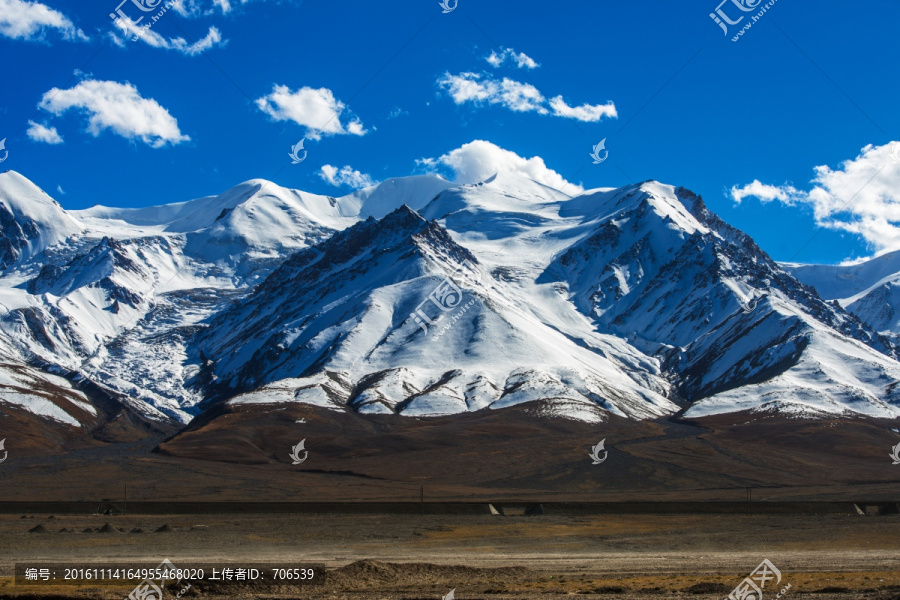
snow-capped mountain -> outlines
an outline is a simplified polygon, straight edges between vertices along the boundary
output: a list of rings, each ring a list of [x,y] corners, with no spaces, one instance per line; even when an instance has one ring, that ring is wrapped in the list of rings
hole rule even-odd
[[[211,389],[224,398],[274,383],[279,390],[289,386],[292,399],[367,412],[412,415],[450,414],[543,399],[554,409],[574,411],[584,418],[601,420],[600,409],[635,418],[661,416],[678,408],[664,397],[669,387],[654,367],[639,368],[640,354],[613,340],[596,336],[588,350],[535,317],[478,265],[474,255],[453,241],[445,229],[404,206],[379,221],[370,219],[290,258],[241,304],[217,317],[199,337],[199,352],[210,362]],[[269,386],[255,395],[272,393]]]
[[[0,329],[17,361],[75,373],[121,396],[144,417],[185,422],[220,402],[256,407],[276,403],[307,403],[342,411],[417,416],[446,415],[532,403],[534,414],[598,422],[610,415],[646,420],[685,411],[691,417],[747,410],[771,410],[811,416],[860,414],[879,417],[900,417],[898,349],[890,339],[837,303],[829,303],[769,258],[749,237],[723,222],[691,192],[652,181],[619,189],[590,190],[574,197],[516,174],[501,173],[477,185],[454,185],[434,175],[395,179],[341,198],[314,195],[254,179],[216,196],[140,209],[95,208],[68,213],[19,174],[0,174],[0,198],[15,222],[2,225],[10,249],[0,284]]]
[[[0,173],[0,200],[14,219],[1,227],[9,247],[0,279],[0,328],[9,335],[20,358],[79,372],[133,399],[135,409],[153,418],[172,418],[188,422],[202,396],[184,386],[200,367],[187,358],[186,343],[198,327],[234,299],[244,295],[295,251],[325,239],[358,221],[361,211],[383,212],[384,198],[395,194],[416,205],[424,203],[450,184],[435,175],[392,181],[339,199],[290,190],[262,180],[250,180],[219,195],[189,201],[137,209],[124,209],[101,206],[67,213],[43,191],[16,172]]]
[[[764,407],[810,414],[855,412],[876,416],[897,416],[897,397],[892,384],[900,374],[894,345],[839,308],[828,304],[781,269],[749,237],[721,221],[691,192],[652,182],[617,190],[592,191],[573,198],[529,180],[502,174],[482,184],[448,189],[420,210],[429,225],[410,209],[349,229],[321,245],[296,254],[240,305],[218,317],[200,337],[199,351],[208,362],[210,389],[223,398],[242,392],[236,403],[276,399],[417,415],[424,404],[431,415],[540,399],[553,411],[564,414],[582,402],[637,419],[678,410],[677,399],[695,403],[689,416]],[[458,281],[466,312],[448,314],[451,326],[436,347],[421,346],[414,312],[429,291],[460,268],[470,252],[483,276],[477,286]],[[768,382],[747,399],[716,402],[717,395],[743,390]],[[454,242],[423,244],[420,228]],[[382,227],[395,235],[400,220],[403,244],[381,238]],[[487,402],[472,399],[488,386]]]
[[[6,270],[21,260],[31,258],[47,248],[60,243],[72,236],[79,234],[83,229],[80,223],[60,207],[53,199],[27,179],[16,172],[8,171],[0,174],[0,269]]]
[[[900,251],[888,253],[858,264],[833,266],[792,264],[783,265],[785,269],[805,284],[815,288],[822,297],[830,301],[835,301],[876,331],[895,340],[900,342]]]

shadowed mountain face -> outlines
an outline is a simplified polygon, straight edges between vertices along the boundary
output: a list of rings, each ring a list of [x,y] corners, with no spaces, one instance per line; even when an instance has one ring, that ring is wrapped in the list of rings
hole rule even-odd
[[[520,406],[533,418],[601,424],[614,417],[640,421],[680,414],[695,418],[759,411],[822,419],[861,416],[895,419],[900,413],[900,367],[894,342],[836,303],[826,302],[771,259],[749,237],[720,220],[692,192],[655,182],[570,196],[522,177],[501,173],[478,185],[456,186],[434,177],[398,179],[340,199],[317,196],[254,180],[221,194],[185,203],[130,210],[99,207],[68,214],[19,174],[0,174],[0,195],[8,212],[25,216],[3,228],[14,239],[31,220],[39,240],[13,256],[2,284],[0,335],[12,360],[79,375],[118,397],[144,419],[206,422],[230,410],[245,415],[291,405],[319,407],[337,413],[437,418]],[[41,201],[38,211],[24,200]]]

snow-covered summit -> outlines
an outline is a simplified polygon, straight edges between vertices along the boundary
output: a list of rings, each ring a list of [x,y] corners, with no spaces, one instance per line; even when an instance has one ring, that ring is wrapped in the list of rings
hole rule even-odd
[[[0,269],[9,268],[18,261],[29,258],[48,248],[82,232],[84,227],[48,195],[24,176],[14,171],[0,172]]]

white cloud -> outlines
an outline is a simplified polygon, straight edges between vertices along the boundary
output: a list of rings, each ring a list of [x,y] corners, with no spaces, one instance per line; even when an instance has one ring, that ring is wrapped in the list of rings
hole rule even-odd
[[[110,32],[110,37],[117,46],[125,46],[127,41],[136,41],[138,38],[152,47],[176,51],[189,56],[195,56],[218,45],[224,45],[223,39],[218,29],[211,26],[206,36],[193,43],[188,43],[183,37],[167,38],[151,29],[144,29],[140,24],[136,25],[133,21],[119,18],[115,21],[115,25],[120,29],[123,35],[119,35],[115,32]]]
[[[573,118],[585,122],[599,122],[603,117],[616,118],[618,117],[615,105],[611,101],[604,105],[594,105],[586,104],[576,107],[571,107],[567,105],[562,96],[558,96],[550,100],[550,105],[556,116],[568,118]]]
[[[771,202],[776,200],[786,204],[794,204],[796,199],[803,194],[792,186],[787,185],[779,186],[764,184],[758,180],[754,180],[753,182],[742,187],[734,186],[731,190],[731,196],[736,203],[741,203],[746,197],[754,197],[765,203]]]
[[[500,53],[493,51],[485,59],[488,63],[497,68],[508,62],[514,63],[520,69],[525,68],[531,70],[538,68],[540,65],[535,61],[524,53],[515,51],[511,48],[505,48]]]
[[[27,133],[28,137],[32,140],[53,145],[62,144],[64,140],[60,135],[55,127],[48,126],[28,120],[29,126]]]
[[[323,135],[340,135],[344,134],[365,135],[367,131],[359,120],[354,117],[344,125],[341,121],[341,117],[346,107],[343,103],[336,99],[332,91],[326,88],[315,89],[310,87],[304,87],[294,92],[284,85],[275,85],[272,93],[256,100],[257,107],[277,121],[292,121],[306,128],[308,132],[306,137],[317,140]]]
[[[154,100],[142,98],[136,87],[130,84],[111,81],[86,80],[67,90],[54,88],[45,93],[39,107],[58,116],[70,109],[79,109],[89,115],[87,131],[96,136],[106,128],[127,139],[139,139],[153,147],[161,147],[168,143],[174,144],[189,141],[189,137],[180,132],[177,121],[167,110]]]
[[[15,39],[22,39],[26,40],[41,39],[47,30],[57,30],[67,39],[71,40],[78,39],[85,40],[90,39],[62,13],[36,1],[20,0],[0,0],[0,35]]]
[[[62,195],[65,195],[66,193],[61,186],[62,185],[58,185],[57,188],[58,193]]]
[[[791,186],[771,186],[755,181],[747,186],[732,189],[732,195],[737,202],[750,195],[764,201],[776,200],[788,205],[802,204],[811,207],[817,224],[829,229],[849,232],[859,236],[878,254],[900,249],[900,142],[894,142],[881,146],[867,145],[856,158],[844,161],[836,170],[826,166],[814,167],[815,175],[811,182],[814,186],[808,191],[798,190]]]
[[[368,174],[364,174],[348,165],[340,168],[326,164],[321,167],[319,175],[322,179],[334,186],[338,187],[346,185],[356,189],[370,187],[376,183]]]
[[[517,112],[538,112],[545,115],[548,111],[544,106],[545,99],[538,89],[528,83],[522,83],[506,78],[499,81],[473,73],[462,73],[458,75],[452,75],[448,73],[438,80],[438,85],[447,90],[457,105],[468,102],[498,104]]]
[[[479,183],[500,172],[509,172],[521,175],[570,195],[574,195],[584,191],[580,185],[570,183],[557,172],[547,167],[543,159],[537,155],[527,159],[511,151],[502,148],[490,142],[482,140],[474,140],[436,159],[426,158],[417,160],[417,164],[427,170],[434,170],[441,165],[454,171],[454,179],[457,183],[464,184]]]
[[[490,76],[467,72],[456,75],[446,73],[436,82],[440,87],[446,90],[457,105],[469,102],[476,104],[498,104],[516,112],[536,112],[540,114],[550,114],[551,107],[555,116],[578,119],[583,121],[596,122],[605,117],[617,117],[615,105],[611,102],[605,105],[584,105],[577,107],[569,107],[559,95],[548,102],[542,93],[535,86],[506,78],[498,81]]]

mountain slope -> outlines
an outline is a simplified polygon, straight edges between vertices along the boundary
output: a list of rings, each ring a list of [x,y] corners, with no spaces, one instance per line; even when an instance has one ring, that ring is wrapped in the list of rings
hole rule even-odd
[[[211,391],[223,399],[244,392],[237,402],[256,402],[255,397],[280,397],[366,412],[394,412],[408,416],[449,414],[543,399],[547,411],[572,412],[587,420],[602,420],[601,407],[621,415],[645,418],[672,412],[677,408],[663,397],[667,385],[661,378],[643,373],[630,376],[622,364],[582,348],[521,310],[476,266],[474,256],[451,240],[444,229],[404,206],[380,221],[368,220],[292,257],[240,305],[216,318],[199,339],[199,353],[212,364]],[[453,273],[445,306],[427,301],[430,292],[447,281],[445,271]],[[422,323],[444,319],[424,328],[412,314],[419,310]]]

